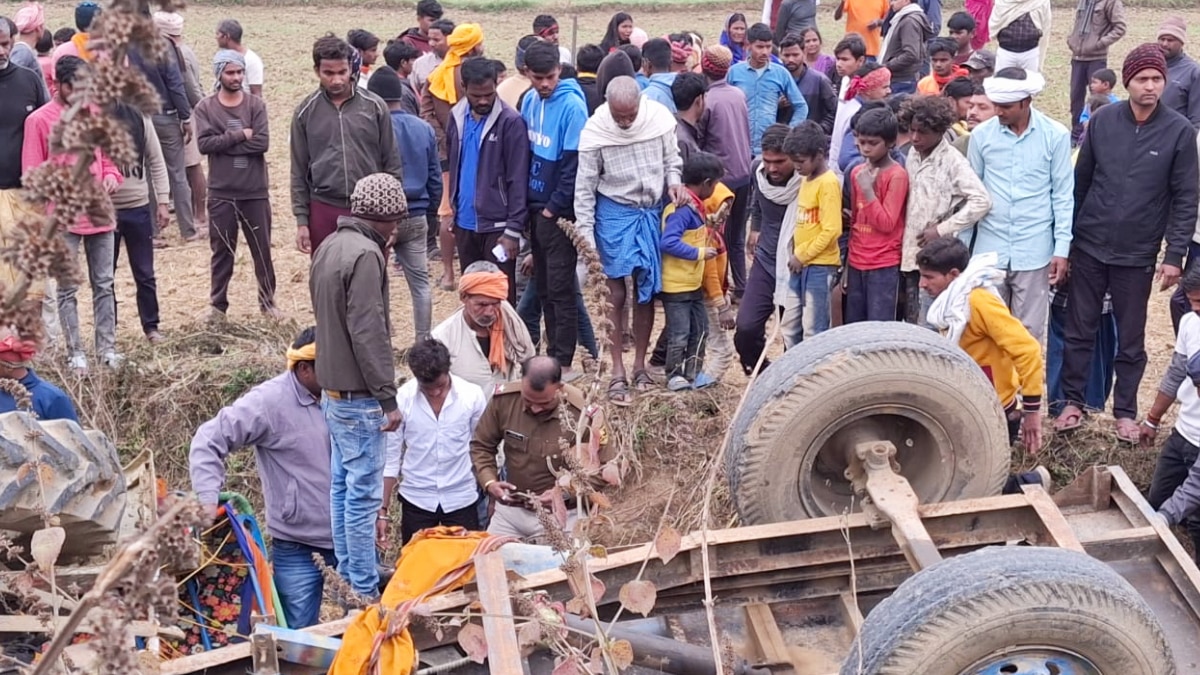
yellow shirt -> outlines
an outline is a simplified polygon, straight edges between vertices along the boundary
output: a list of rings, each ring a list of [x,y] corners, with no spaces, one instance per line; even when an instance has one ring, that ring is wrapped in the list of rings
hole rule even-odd
[[[986,288],[976,288],[969,297],[970,317],[967,326],[960,340],[960,346],[984,371],[992,382],[1003,406],[1007,409],[1016,402],[1017,394],[1021,395],[1025,410],[1035,410],[1039,407],[1044,393],[1045,369],[1040,345],[1019,320],[1014,317],[999,296]]]
[[[702,249],[708,246],[708,231],[703,219],[694,208],[686,207],[679,209],[672,203],[664,208],[662,219],[662,228],[665,233],[669,227],[684,229],[679,234],[681,243],[697,249],[698,258],[688,259],[676,256],[663,251],[661,255],[662,265],[662,293],[677,293],[694,291],[701,288],[703,283],[705,263]],[[667,221],[678,211],[678,216],[671,224]]]
[[[794,228],[793,253],[804,265],[841,265],[841,259],[838,238],[842,231],[842,191],[837,175],[830,169],[815,178],[804,179],[799,190],[798,198],[797,219]]]

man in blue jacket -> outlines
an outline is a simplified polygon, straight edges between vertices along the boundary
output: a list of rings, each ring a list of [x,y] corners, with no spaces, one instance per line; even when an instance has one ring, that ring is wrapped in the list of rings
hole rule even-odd
[[[547,330],[547,354],[555,358],[566,373],[570,371],[579,335],[579,289],[576,277],[577,250],[571,240],[558,224],[560,218],[574,221],[574,194],[580,134],[588,118],[586,98],[577,79],[560,79],[561,68],[557,48],[549,42],[539,42],[529,47],[525,54],[525,62],[532,87],[524,96],[521,108],[528,131],[529,146],[532,154],[529,165],[528,197],[530,229],[534,261],[534,275],[537,294],[544,312]]]
[[[516,259],[527,218],[527,189],[530,159],[526,123],[518,112],[498,99],[496,92],[497,78],[501,63],[485,58],[473,58],[462,62],[461,73],[465,95],[452,109],[446,132],[450,205],[453,210],[454,235],[461,271],[476,261],[484,260],[497,264],[509,279],[509,303],[516,305]]]
[[[767,127],[776,122],[781,99],[786,99],[790,104],[792,112],[789,126],[794,126],[808,118],[808,105],[787,68],[771,60],[773,35],[769,27],[761,22],[748,28],[746,39],[750,46],[750,52],[747,60],[734,65],[729,71],[726,80],[732,85],[742,90],[746,97],[749,113],[751,149],[754,156],[761,155],[761,137]]]
[[[435,133],[428,123],[406,110],[404,82],[392,68],[381,68],[373,74],[368,84],[368,90],[378,96],[387,104],[395,134],[397,151],[403,166],[403,181],[409,214],[397,226],[393,246],[396,266],[402,270],[410,291],[413,308],[415,344],[430,338],[432,315],[432,302],[426,255],[429,206],[440,203],[443,186]]]

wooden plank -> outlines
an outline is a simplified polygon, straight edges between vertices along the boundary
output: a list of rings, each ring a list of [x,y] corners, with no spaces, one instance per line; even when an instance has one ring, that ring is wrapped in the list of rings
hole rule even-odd
[[[751,603],[744,606],[746,617],[748,634],[756,645],[762,660],[756,666],[777,666],[790,665],[790,657],[788,648],[769,605],[761,603]]]
[[[1081,540],[1085,550],[1089,555],[1105,562],[1113,562],[1123,560],[1148,559],[1167,549],[1154,528],[1147,526],[1131,529],[1114,531]]]
[[[488,666],[491,675],[524,675],[523,661],[517,637],[502,554],[497,550],[475,558],[476,581],[484,614],[483,623],[488,650]]]
[[[839,596],[842,610],[846,624],[851,630],[851,637],[856,637],[861,629],[864,618],[859,607],[857,600],[849,591],[843,591]]]
[[[1086,552],[1065,517],[1041,485],[1023,485],[1022,490],[1025,497],[1036,512],[1045,526],[1050,539],[1056,547],[1082,552]]]
[[[1088,468],[1071,483],[1051,496],[1053,500],[1059,507],[1080,506],[1089,505],[1093,511],[1100,511],[1105,509],[1109,506],[1112,480],[1107,468],[1102,466],[1094,466]]]
[[[64,627],[69,617],[61,616],[53,620],[48,618],[45,623],[39,617],[30,616],[0,615],[0,633],[46,633]],[[182,630],[174,626],[161,626],[145,621],[132,621],[129,627],[132,634],[138,637],[152,637],[160,635],[181,639],[185,637]],[[94,618],[90,616],[83,620],[76,632],[81,633],[95,632]]]

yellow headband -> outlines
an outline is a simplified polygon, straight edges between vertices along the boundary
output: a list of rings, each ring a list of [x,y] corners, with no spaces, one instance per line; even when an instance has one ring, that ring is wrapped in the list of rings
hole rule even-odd
[[[292,370],[298,362],[305,361],[316,361],[316,343],[312,342],[298,349],[293,348],[289,348],[286,353],[287,363],[288,370]]]

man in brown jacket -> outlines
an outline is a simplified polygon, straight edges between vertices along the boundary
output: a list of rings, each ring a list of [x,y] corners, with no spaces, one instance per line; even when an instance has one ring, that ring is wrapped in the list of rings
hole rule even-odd
[[[408,213],[403,183],[391,174],[375,173],[357,181],[350,199],[350,216],[339,217],[336,230],[314,256],[310,273],[310,293],[317,324],[317,341],[321,346],[321,357],[317,364],[317,382],[323,391],[322,404],[331,438],[331,504],[333,544],[341,576],[347,579],[355,592],[371,599],[379,595],[374,539],[376,516],[381,507],[386,446],[384,433],[398,428],[400,422],[390,332],[387,262],[384,251],[398,223]]]
[[[1080,118],[1089,90],[1090,79],[1096,71],[1107,68],[1108,49],[1125,35],[1127,29],[1122,0],[1081,0],[1077,7],[1074,25],[1067,41],[1072,54],[1070,84],[1071,136],[1073,146],[1078,145],[1082,129]]]

